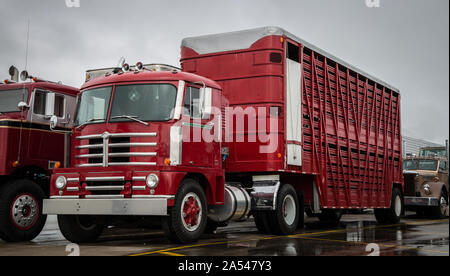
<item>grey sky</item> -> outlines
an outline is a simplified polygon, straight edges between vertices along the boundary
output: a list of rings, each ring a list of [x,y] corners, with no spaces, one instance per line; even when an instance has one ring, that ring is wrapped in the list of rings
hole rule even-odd
[[[28,67],[30,74],[80,87],[84,80],[85,69],[116,66],[119,59],[123,55],[131,65],[139,61],[148,63],[166,63],[179,66],[181,40],[185,37],[240,30],[271,25],[279,26],[400,89],[403,101],[402,111],[404,135],[430,140],[442,144],[449,135],[449,0],[380,0],[381,8],[368,8],[363,0],[132,0],[128,1],[112,0],[80,0],[81,8],[67,8],[64,0],[0,0],[0,79],[8,78],[7,69],[13,64],[23,71],[25,60],[27,19],[31,21]]]

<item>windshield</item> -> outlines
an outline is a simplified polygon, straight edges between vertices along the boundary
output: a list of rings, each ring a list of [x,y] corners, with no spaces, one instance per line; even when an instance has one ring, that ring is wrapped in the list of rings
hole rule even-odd
[[[435,156],[440,157],[446,157],[447,153],[446,149],[422,149],[419,156],[424,157],[431,157]]]
[[[98,122],[105,122],[106,120],[111,95],[112,87],[104,87],[100,88],[89,90],[82,93],[79,101],[78,108],[77,117],[75,121],[75,125],[77,126],[91,122],[93,123]]]
[[[19,102],[26,102],[28,97],[28,91],[25,89],[18,89],[14,90],[0,90],[0,111],[1,113],[12,112],[19,112],[18,106]]]
[[[176,100],[177,90],[175,86],[170,84],[141,84],[137,85],[132,85],[116,86],[110,117],[110,122],[132,121],[131,117],[144,121],[167,121],[172,118]]]
[[[420,170],[431,171],[435,171],[437,170],[438,162],[437,160],[405,160],[404,163],[404,170]]]

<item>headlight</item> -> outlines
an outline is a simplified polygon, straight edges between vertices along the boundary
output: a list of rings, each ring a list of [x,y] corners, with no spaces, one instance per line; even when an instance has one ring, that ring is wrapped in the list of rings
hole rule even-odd
[[[65,188],[67,183],[67,181],[65,177],[63,176],[59,176],[56,180],[55,184],[56,188],[57,188],[61,190]]]
[[[146,180],[146,183],[149,188],[152,189],[156,188],[159,183],[159,180],[158,176],[154,174],[150,174],[150,176],[149,174]]]
[[[429,195],[431,194],[431,186],[429,184],[425,184],[424,187],[423,187],[426,194]]]

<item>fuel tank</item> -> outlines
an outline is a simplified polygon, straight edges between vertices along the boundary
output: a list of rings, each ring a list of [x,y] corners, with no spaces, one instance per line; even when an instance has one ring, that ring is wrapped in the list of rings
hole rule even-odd
[[[246,220],[251,209],[251,197],[243,188],[235,186],[229,185],[225,185],[225,204],[218,206],[212,206],[209,210],[209,218],[216,222],[239,221]]]

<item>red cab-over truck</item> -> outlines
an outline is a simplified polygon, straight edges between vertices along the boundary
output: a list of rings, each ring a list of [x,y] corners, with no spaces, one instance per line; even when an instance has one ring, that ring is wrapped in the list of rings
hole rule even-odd
[[[68,152],[66,149],[71,143],[61,131],[71,131],[78,89],[56,83],[41,80],[37,78],[27,77],[34,79],[29,82],[18,83],[8,80],[0,83],[0,238],[6,241],[15,242],[32,240],[40,233],[46,221],[46,217],[43,213],[43,199],[50,195],[50,175],[55,167],[67,165]],[[57,116],[61,121],[57,124],[50,127],[50,120],[51,116]]]
[[[132,68],[114,69],[88,81],[82,88],[72,140],[72,168],[56,170],[51,179],[51,196],[44,204],[44,213],[57,215],[62,234],[72,242],[96,241],[106,225],[117,225],[135,219],[143,223],[160,220],[167,235],[173,241],[187,244],[196,240],[206,231],[210,231],[231,221],[242,221],[253,215],[259,232],[271,234],[292,234],[303,224],[303,211],[317,214],[321,220],[338,221],[343,210],[373,208],[379,223],[398,222],[403,211],[403,194],[400,97],[398,90],[278,27],[265,27],[251,30],[183,39],[181,50],[182,71],[166,66],[144,66],[141,62]]]

